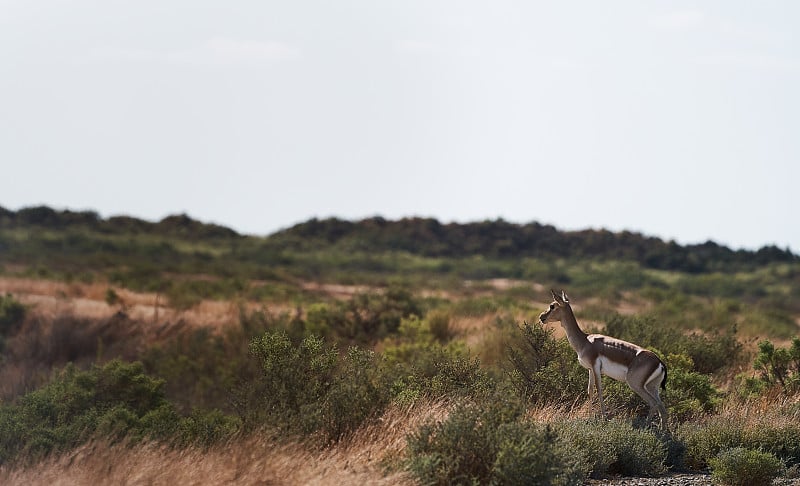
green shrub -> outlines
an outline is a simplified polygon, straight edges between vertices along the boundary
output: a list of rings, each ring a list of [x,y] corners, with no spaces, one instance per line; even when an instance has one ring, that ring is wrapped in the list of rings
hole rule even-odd
[[[689,356],[681,354],[671,354],[666,357],[665,362],[669,371],[669,383],[666,390],[663,394],[662,398],[667,405],[670,419],[679,421],[686,420],[699,414],[712,412],[720,402],[722,393],[713,386],[710,376],[694,371],[693,361]]]
[[[218,410],[205,411],[197,409],[192,412],[190,416],[182,418],[178,424],[173,441],[180,445],[195,444],[204,446],[208,446],[230,437],[240,430],[242,422],[233,416],[225,414]],[[148,419],[147,415],[143,420]]]
[[[261,373],[256,383],[252,384],[256,396],[251,398],[245,409],[241,411],[245,423],[266,421],[278,423],[285,422],[288,428],[314,430],[318,427],[314,422],[318,414],[318,405],[330,386],[338,359],[338,351],[334,348],[325,346],[321,338],[311,336],[306,338],[297,347],[292,343],[284,331],[268,332],[250,342],[250,353],[257,361],[261,369]]]
[[[580,366],[574,352],[565,339],[557,340],[552,336],[553,331],[538,323],[532,325],[527,322],[512,335],[508,349],[509,368],[507,374],[516,391],[523,397],[531,402],[541,404],[548,403],[552,404],[573,403],[581,397],[586,397],[586,387],[588,380],[588,372]]]
[[[68,366],[57,374],[49,384],[20,398],[17,405],[3,405],[0,409],[0,463],[4,463],[21,456],[43,456],[54,450],[62,450],[76,446],[96,434],[117,438],[130,434],[135,436],[158,435],[171,428],[178,418],[171,406],[165,399],[162,390],[163,382],[145,375],[141,363],[125,363],[115,360],[101,367],[96,365],[90,371],[79,371],[73,366]]]
[[[740,447],[723,450],[714,458],[710,460],[712,471],[712,478],[720,484],[731,486],[769,486],[775,478],[779,476],[784,467],[783,463],[771,453]]]
[[[553,424],[559,435],[574,450],[583,451],[590,472],[593,477],[600,477],[610,474],[620,474],[626,476],[651,476],[661,474],[665,471],[665,464],[668,458],[668,448],[657,435],[655,431],[648,429],[635,429],[628,421],[615,419],[609,420],[570,420]]]
[[[257,367],[247,355],[247,345],[249,338],[238,329],[232,328],[224,335],[220,335],[207,328],[199,328],[182,332],[171,339],[146,350],[141,358],[147,372],[166,381],[164,388],[165,395],[177,408],[181,414],[188,414],[194,409],[218,409],[233,413],[229,401],[229,393],[239,381],[253,379],[257,372]]]
[[[320,405],[321,429],[328,440],[337,441],[357,428],[368,419],[376,415],[388,402],[388,385],[384,383],[379,360],[373,351],[352,346],[341,359],[335,378]]]
[[[25,316],[25,306],[15,300],[11,294],[7,294],[4,296],[0,296],[0,335],[9,335],[15,328],[21,324]]]
[[[800,424],[768,416],[752,417],[747,422],[744,418],[715,415],[700,423],[694,422],[682,424],[677,427],[676,434],[686,445],[686,464],[689,468],[698,470],[707,467],[710,461],[723,450],[739,447],[759,450],[773,454],[790,465],[800,464]]]
[[[122,302],[117,292],[113,288],[109,287],[105,293],[105,302],[110,306],[114,306]]]
[[[451,339],[453,335],[450,325],[451,320],[451,316],[449,312],[441,310],[436,310],[428,313],[425,319],[428,329],[435,339],[441,343],[445,343]]]
[[[26,310],[24,306],[13,298],[12,294],[7,294],[4,296],[0,295],[0,353],[4,348],[5,338],[15,333],[22,324],[25,317]]]
[[[792,393],[800,390],[800,337],[795,337],[789,348],[776,348],[768,339],[759,343],[759,352],[754,361],[753,367],[760,375],[762,381],[770,385],[779,384],[786,393]]]
[[[745,443],[745,424],[741,420],[718,416],[713,416],[701,423],[690,423],[680,424],[677,428],[676,435],[680,437],[687,446],[685,463],[690,469],[701,470],[707,467],[710,460],[723,450],[739,446]]]
[[[580,464],[566,449],[552,430],[521,419],[522,407],[518,403],[493,397],[489,397],[479,403],[462,403],[453,410],[445,420],[426,424],[407,437],[407,468],[423,484],[445,485],[456,484],[581,484],[586,475]]]
[[[498,450],[492,468],[493,484],[516,485],[525,484],[548,485],[578,485],[583,483],[588,474],[582,454],[577,454],[563,443],[550,426],[542,427],[526,422],[502,424],[497,431]]]
[[[462,397],[486,392],[492,389],[495,384],[477,358],[472,358],[451,348],[428,344],[420,345],[403,344],[385,350],[384,355],[386,359],[387,375],[391,383],[391,395],[396,403],[403,404],[411,403],[421,398]]]
[[[233,396],[235,405],[244,423],[250,428],[263,424],[279,428],[291,433],[305,434],[320,433],[325,440],[336,441],[359,426],[366,419],[376,414],[388,403],[388,386],[383,382],[382,367],[378,358],[373,352],[353,347],[342,357],[334,346],[327,346],[320,337],[308,336],[295,346],[284,331],[274,331],[254,339],[250,345],[250,352],[259,364],[261,372],[253,382],[241,386]]]
[[[708,336],[697,334],[686,335],[677,328],[660,325],[656,317],[650,316],[625,316],[617,314],[607,321],[605,333],[611,336],[632,342],[644,347],[656,349],[666,354],[685,354],[692,359],[693,367],[692,371],[707,374],[714,373],[736,360],[741,353],[742,346],[736,338],[736,329],[733,325],[727,333]]]
[[[399,285],[392,285],[382,292],[364,293],[356,294],[348,301],[336,301],[326,304],[319,303],[310,306],[304,325],[306,335],[320,335],[330,339],[361,343],[373,343],[396,332],[402,320],[413,315],[423,316],[421,305],[407,288]]]
[[[386,379],[391,385],[391,395],[395,401],[402,404],[412,402],[422,397],[431,398],[469,396],[487,392],[493,388],[495,383],[477,358],[472,358],[463,343],[455,342],[443,345],[438,342],[428,328],[428,323],[415,316],[402,320],[396,337],[385,340],[383,355],[385,366]]]
[[[684,337],[684,342],[682,343],[683,353],[691,357],[694,365],[693,371],[705,374],[711,374],[730,366],[742,356],[742,345],[736,337],[737,329],[735,325],[727,327],[726,333],[720,333],[716,330],[708,336],[694,333]]]

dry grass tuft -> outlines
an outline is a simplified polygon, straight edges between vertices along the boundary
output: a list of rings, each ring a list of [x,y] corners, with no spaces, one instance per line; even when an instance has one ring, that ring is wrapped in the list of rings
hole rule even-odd
[[[154,443],[141,444],[131,446],[100,441],[86,444],[74,450],[33,465],[10,468],[0,467],[0,484],[15,485],[91,485],[100,484],[173,486],[177,484],[186,485],[225,484],[296,485],[409,485],[414,483],[408,474],[396,466],[404,451],[406,435],[428,419],[442,419],[449,409],[447,402],[419,403],[412,407],[391,407],[376,421],[359,429],[349,438],[329,448],[318,448],[296,441],[282,439],[266,432],[237,437],[228,442],[206,450],[198,448],[175,449]]]
[[[745,401],[727,401],[719,411],[717,415],[746,425],[753,428],[761,426],[780,426],[800,423],[800,394],[792,395],[786,395],[776,388],[772,392],[756,399]]]
[[[591,402],[582,397],[571,404],[552,404],[540,405],[534,408],[529,409],[526,413],[527,418],[537,423],[546,424],[568,420],[592,418],[598,415],[597,406],[593,406]]]

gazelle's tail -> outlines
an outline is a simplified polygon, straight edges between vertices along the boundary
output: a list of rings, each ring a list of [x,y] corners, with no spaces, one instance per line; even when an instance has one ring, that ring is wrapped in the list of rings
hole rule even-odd
[[[661,382],[661,388],[664,390],[666,390],[667,378],[667,369],[666,365],[662,362],[661,365],[664,371],[664,376]]]

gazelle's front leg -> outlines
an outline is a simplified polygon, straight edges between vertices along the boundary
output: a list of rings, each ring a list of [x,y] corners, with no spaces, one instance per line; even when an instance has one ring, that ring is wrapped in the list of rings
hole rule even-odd
[[[607,418],[606,408],[605,407],[602,392],[602,387],[601,370],[599,362],[592,368],[590,368],[590,373],[593,378],[594,383],[597,393],[600,406],[601,413],[603,418]]]

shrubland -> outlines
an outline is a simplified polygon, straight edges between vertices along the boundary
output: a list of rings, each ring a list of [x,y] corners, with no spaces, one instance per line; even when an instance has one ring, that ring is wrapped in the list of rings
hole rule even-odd
[[[797,332],[800,263],[794,255],[772,247],[753,252],[732,251],[714,244],[685,247],[630,233],[578,232],[563,234],[549,227],[492,222],[461,226],[422,220],[311,221],[263,239],[174,216],[158,223],[34,209],[0,214],[0,279],[51,279],[74,286],[101,285],[105,318],[66,311],[48,313],[11,292],[0,297],[0,480],[23,483],[38,466],[59,467],[61,459],[100,443],[107,451],[160,451],[163,457],[212,457],[233,450],[252,483],[259,474],[247,447],[303,457],[335,457],[343,463],[361,465],[374,482],[387,478],[423,484],[580,484],[590,477],[659,475],[677,471],[712,471],[719,481],[734,484],[737,476],[756,484],[800,469],[800,342]],[[569,288],[582,327],[638,343],[655,351],[670,368],[665,395],[671,430],[661,432],[645,421],[646,405],[624,385],[605,378],[605,397],[611,416],[601,420],[586,395],[587,375],[558,328],[535,323],[551,286]],[[214,326],[132,317],[121,296],[125,291],[153,295],[178,316],[205,300],[229,301],[239,309],[235,320]],[[351,481],[364,482],[364,476],[352,472]]]

